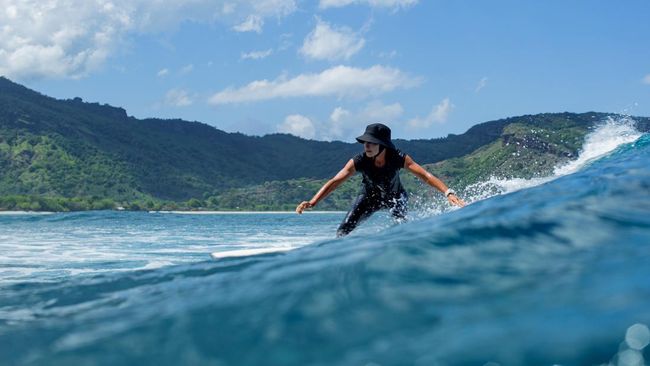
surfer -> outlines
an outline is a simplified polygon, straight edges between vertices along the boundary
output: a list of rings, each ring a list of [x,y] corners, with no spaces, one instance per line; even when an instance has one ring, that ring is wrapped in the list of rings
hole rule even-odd
[[[411,157],[396,149],[391,140],[391,131],[389,127],[380,123],[375,123],[367,126],[364,134],[355,139],[364,145],[364,151],[350,159],[345,166],[316,193],[310,201],[303,201],[296,208],[297,214],[302,214],[304,210],[312,208],[316,205],[356,172],[361,172],[363,177],[363,188],[336,232],[338,237],[345,236],[355,229],[358,224],[380,209],[389,209],[392,216],[400,222],[406,219],[408,196],[399,179],[399,170],[405,168],[419,178],[431,186],[444,193],[450,203],[460,207],[465,205],[464,201],[460,198],[439,179],[427,171],[414,161]]]

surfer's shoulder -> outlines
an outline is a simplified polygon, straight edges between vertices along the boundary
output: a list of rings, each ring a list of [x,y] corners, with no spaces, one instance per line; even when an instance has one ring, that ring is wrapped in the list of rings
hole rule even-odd
[[[364,154],[363,152],[356,155],[352,158],[356,170],[359,171],[362,166],[363,166],[365,158],[365,152]]]
[[[406,159],[407,154],[402,151],[398,149],[395,149],[391,155],[392,158],[398,166],[403,167],[404,164]]]

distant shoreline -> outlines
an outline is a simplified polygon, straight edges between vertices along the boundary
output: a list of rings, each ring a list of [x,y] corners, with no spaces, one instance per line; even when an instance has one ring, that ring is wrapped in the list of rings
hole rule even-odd
[[[175,210],[173,211],[147,211],[150,213],[175,214],[194,214],[198,215],[221,214],[282,214],[295,213],[295,211],[181,211]],[[304,214],[319,214],[342,213],[346,213],[346,211],[305,211]]]
[[[125,212],[143,212],[155,214],[157,213],[164,214],[204,215],[214,215],[237,214],[245,215],[250,214],[286,214],[295,213],[295,211],[184,211],[180,210],[166,211],[151,211],[139,210],[135,211],[127,210],[95,210],[98,211]],[[93,210],[83,211],[19,211],[14,210],[10,211],[0,211],[0,215],[46,215],[60,213],[69,213],[88,212]],[[346,211],[306,211],[302,214],[321,214],[346,213]]]

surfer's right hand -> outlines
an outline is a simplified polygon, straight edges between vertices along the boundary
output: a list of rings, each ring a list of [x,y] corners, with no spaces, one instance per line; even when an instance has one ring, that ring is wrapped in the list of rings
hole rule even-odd
[[[305,209],[308,209],[313,207],[313,205],[308,201],[302,201],[296,208],[296,213],[301,214],[302,214]]]
[[[450,203],[455,205],[459,207],[463,207],[467,204],[465,202],[454,194],[452,193],[453,194],[449,194],[447,198]]]

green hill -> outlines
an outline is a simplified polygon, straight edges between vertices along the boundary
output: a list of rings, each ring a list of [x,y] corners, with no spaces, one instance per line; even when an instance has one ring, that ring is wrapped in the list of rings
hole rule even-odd
[[[354,143],[312,141],[285,134],[275,134],[259,137],[221,131],[203,123],[178,120],[140,119],[129,117],[124,109],[83,101],[79,98],[64,101],[51,98],[0,77],[0,209],[44,209],[65,210],[113,208],[120,205],[135,209],[182,208],[206,207],[224,209],[277,209],[292,205],[298,197],[310,196],[322,181],[336,173],[347,160],[359,151],[359,145]],[[549,143],[547,153],[554,156],[569,156],[576,153],[582,137],[595,121],[602,120],[607,115],[598,113],[573,114],[565,113],[518,117],[483,123],[473,127],[463,134],[428,140],[395,140],[396,145],[422,163],[447,162],[443,171],[445,177],[452,179],[461,171],[475,171],[474,177],[481,176],[481,168],[467,168],[479,162],[468,160],[467,155],[482,149],[493,149],[492,154],[506,152],[494,143],[530,138],[526,130],[529,126],[550,131],[566,130],[574,140],[558,143],[539,136],[539,146]],[[357,188],[352,187],[340,191],[324,204],[323,208],[341,208]],[[641,119],[646,129],[650,125],[646,119]],[[521,132],[515,126],[524,126]]]
[[[505,179],[512,178],[531,178],[551,175],[556,166],[576,158],[583,144],[585,137],[597,123],[601,123],[606,116],[601,114],[589,113],[580,115],[568,113],[518,117],[500,121],[504,126],[499,135],[490,142],[463,156],[451,158],[431,164],[424,164],[425,168],[461,192],[466,188],[478,182],[482,182],[492,177]],[[296,202],[310,198],[326,180],[309,180],[308,179],[270,182],[252,187],[244,187],[228,190],[216,197],[211,197],[206,206],[224,209],[238,207],[243,209],[260,210],[275,208],[292,209]],[[319,205],[319,209],[335,209],[346,210],[360,187],[360,178],[356,176],[341,187]],[[401,172],[402,180],[414,201],[422,203],[428,202],[432,196],[438,199],[442,197],[409,173]],[[647,118],[637,118],[638,128],[644,131],[650,130]],[[476,127],[491,126],[487,123]]]

